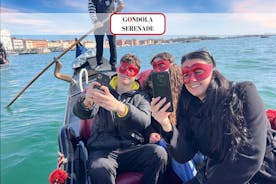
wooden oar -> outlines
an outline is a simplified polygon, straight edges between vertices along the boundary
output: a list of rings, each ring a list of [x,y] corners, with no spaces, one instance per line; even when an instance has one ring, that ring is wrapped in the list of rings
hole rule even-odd
[[[68,47],[68,48],[59,55],[53,59],[54,60],[50,63],[39,73],[21,90],[10,102],[6,107],[7,108],[9,108],[17,99],[17,98],[21,96],[30,85],[34,82],[50,67],[59,59],[63,56],[81,41],[86,37],[97,29],[103,26],[103,24],[109,20],[109,16],[107,16],[107,18],[102,21],[102,25],[96,24],[95,27],[90,30],[86,33],[80,38],[75,40],[75,42]]]

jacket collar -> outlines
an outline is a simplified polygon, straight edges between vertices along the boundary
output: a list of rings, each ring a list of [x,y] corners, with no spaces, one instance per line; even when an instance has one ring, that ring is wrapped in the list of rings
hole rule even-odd
[[[113,77],[112,78],[109,84],[110,84],[110,85],[115,91],[117,89],[118,83],[118,76],[116,75]],[[139,83],[136,81],[133,83],[132,90],[134,91],[139,89],[140,87]]]

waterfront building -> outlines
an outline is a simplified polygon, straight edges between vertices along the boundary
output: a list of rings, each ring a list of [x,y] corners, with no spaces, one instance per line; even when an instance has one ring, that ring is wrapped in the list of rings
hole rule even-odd
[[[0,39],[5,48],[5,50],[9,53],[13,51],[14,50],[13,47],[11,36],[11,32],[10,34],[9,30],[5,29],[1,29],[0,36],[1,36]]]

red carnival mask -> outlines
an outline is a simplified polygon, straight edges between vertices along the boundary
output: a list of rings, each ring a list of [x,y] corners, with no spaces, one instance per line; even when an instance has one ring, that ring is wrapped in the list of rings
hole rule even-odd
[[[118,70],[119,72],[119,73],[127,75],[127,76],[132,77],[136,76],[139,72],[139,68],[135,65],[124,62],[122,62]]]
[[[152,63],[153,67],[153,71],[158,72],[167,71],[165,70],[169,69],[170,63],[171,65],[170,61],[164,60],[160,60],[156,62],[154,62]]]
[[[185,84],[189,83],[189,82],[194,80],[199,81],[201,81],[209,77],[211,73],[212,69],[212,64],[208,64],[196,63],[190,66],[183,67],[182,70],[183,83]]]

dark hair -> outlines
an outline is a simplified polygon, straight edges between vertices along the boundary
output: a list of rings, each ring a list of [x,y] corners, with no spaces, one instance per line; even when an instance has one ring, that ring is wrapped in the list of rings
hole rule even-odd
[[[152,63],[154,59],[159,58],[170,61],[171,63],[170,67],[169,68],[170,80],[172,95],[174,111],[169,115],[169,119],[172,124],[176,125],[176,116],[178,100],[183,85],[182,82],[182,78],[181,69],[178,65],[174,63],[174,58],[170,53],[166,52],[162,52],[154,56],[150,63]],[[152,72],[151,72],[148,77],[143,83],[144,89],[152,98],[153,95],[152,84],[152,80],[151,78]]]
[[[213,68],[217,67],[216,66],[216,63],[212,56],[209,52],[204,50],[199,50],[201,51],[197,51],[189,53],[183,56],[181,60],[181,64],[182,64],[187,60],[196,59],[200,59],[208,63],[212,63],[213,64]]]
[[[233,152],[232,158],[235,159],[239,148],[243,145],[247,143],[248,139],[246,124],[243,111],[243,107],[241,99],[238,95],[237,90],[234,84],[226,79],[215,67],[216,63],[212,56],[211,56],[209,52],[203,50],[192,52],[187,54],[182,57],[181,61],[182,65],[185,61],[193,59],[200,59],[208,63],[212,63],[214,68],[212,76],[211,81],[207,89],[206,94],[205,102],[203,104],[204,114],[210,118],[210,122],[206,122],[203,126],[206,130],[210,130],[212,135],[211,142],[215,144],[211,148],[213,152],[218,152],[221,154],[218,154],[219,159],[223,159],[226,155],[228,150],[223,148],[226,146],[225,140],[227,140],[230,135],[231,142],[230,148]],[[188,91],[184,85],[181,98],[182,104],[182,108],[187,114],[192,101],[195,97],[191,95]]]
[[[140,63],[140,59],[136,56],[132,54],[126,54],[121,58],[120,63],[125,62],[129,63],[130,64],[135,64],[140,70],[141,66]]]

